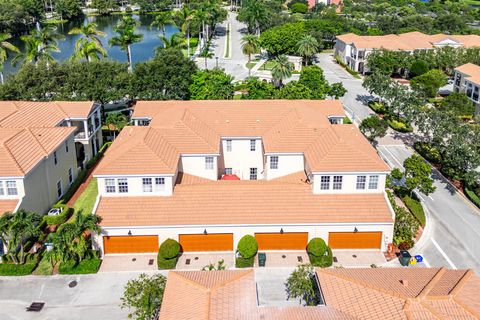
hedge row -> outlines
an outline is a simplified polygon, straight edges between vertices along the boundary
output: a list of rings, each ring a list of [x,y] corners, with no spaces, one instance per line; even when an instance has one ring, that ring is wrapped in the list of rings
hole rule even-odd
[[[466,187],[465,190],[465,192],[467,196],[476,206],[480,208],[480,197],[473,191]]]
[[[39,261],[39,255],[32,255],[26,254],[26,262],[23,264],[15,264],[8,262],[0,263],[0,276],[21,276],[30,275],[37,266]],[[7,257],[3,257],[4,260]]]
[[[405,204],[412,213],[420,223],[423,228],[426,224],[426,220],[425,213],[422,206],[420,201],[414,199],[409,196],[406,196],[402,198],[402,199]]]
[[[255,256],[248,258],[237,257],[235,262],[236,268],[244,268],[253,267],[254,265]]]
[[[348,65],[344,63],[338,55],[337,56],[336,54],[335,59],[339,65],[340,65],[347,70],[346,71],[356,78],[358,79],[362,78],[359,75],[359,73],[351,69]]]
[[[67,191],[62,197],[59,203],[67,203],[72,197],[78,189],[82,183],[86,176],[88,171],[84,169],[79,172],[76,178]]]
[[[423,142],[417,142],[419,141],[415,142],[413,146],[416,151],[427,160],[435,164],[440,164],[442,160],[440,152],[433,146],[431,144]]]
[[[97,273],[100,267],[102,260],[96,257],[93,258],[87,258],[82,260],[81,262],[77,263],[77,261],[71,260],[65,262],[61,262],[59,266],[59,274],[90,274]]]
[[[386,117],[387,122],[390,127],[395,130],[399,132],[406,133],[413,132],[413,127],[403,119],[398,117],[390,116],[388,117]]]
[[[66,222],[73,212],[73,209],[68,207],[67,205],[62,203],[63,202],[60,202],[56,204],[51,208],[61,208],[63,209],[62,213],[56,216],[50,216],[46,215],[42,218],[45,223],[50,226],[56,225],[57,226],[62,224]]]

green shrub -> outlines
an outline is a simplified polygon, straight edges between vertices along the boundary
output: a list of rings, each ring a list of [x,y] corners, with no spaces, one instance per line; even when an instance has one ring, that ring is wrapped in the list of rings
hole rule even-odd
[[[411,132],[413,131],[413,127],[408,123],[407,123],[405,119],[400,118],[391,116],[387,118],[387,122],[391,128],[397,131],[405,133]]]
[[[306,4],[300,3],[294,3],[291,7],[290,9],[292,13],[299,13],[303,14],[307,13],[308,9],[308,6]]]
[[[78,173],[77,177],[71,185],[65,194],[61,197],[61,202],[66,203],[68,202],[78,189],[80,185],[81,185],[87,174],[87,170],[82,170]]]
[[[248,235],[244,235],[240,240],[237,247],[238,251],[242,257],[246,259],[254,257],[257,253],[258,249],[258,245],[257,241],[254,236]]]
[[[349,119],[351,118],[345,117],[344,116],[343,123],[344,124],[353,124],[353,122]]]
[[[307,251],[308,253],[317,257],[320,257],[324,255],[327,249],[327,246],[325,242],[322,238],[312,238],[309,242],[307,246]]]
[[[102,261],[99,258],[96,257],[84,259],[78,263],[74,260],[70,260],[65,262],[61,262],[59,266],[59,274],[90,274],[97,273],[100,267]]]
[[[333,263],[333,254],[330,247],[326,247],[326,250],[323,256],[316,256],[310,253],[309,254],[310,263],[314,266],[323,268],[330,267]]]
[[[255,256],[248,258],[237,257],[235,263],[237,268],[244,268],[253,267],[255,258]]]
[[[43,220],[47,225],[52,226],[57,226],[62,224],[66,222],[73,212],[73,209],[68,207],[68,206],[61,201],[51,207],[54,208],[61,208],[63,209],[62,213],[56,216],[49,216],[47,215],[43,216]]]
[[[465,190],[465,192],[467,196],[476,206],[480,208],[480,196],[475,192],[466,187]]]
[[[26,262],[23,264],[14,264],[7,260],[5,256],[3,258],[5,263],[0,263],[0,276],[21,276],[30,275],[37,266],[39,261],[39,255],[27,254],[26,257]]]
[[[440,153],[435,147],[428,143],[416,141],[413,146],[416,151],[427,160],[435,164],[439,164],[442,161]]]
[[[159,248],[159,256],[164,259],[172,259],[177,257],[180,251],[180,244],[175,240],[169,238],[162,243]]]
[[[176,266],[178,259],[177,257],[170,259],[165,259],[159,256],[157,258],[157,265],[159,269],[174,269]]]
[[[387,110],[384,104],[379,102],[371,101],[370,101],[368,105],[375,113],[380,114],[384,114],[388,111]]]
[[[409,196],[406,196],[402,198],[402,199],[405,204],[412,213],[417,219],[420,222],[421,226],[425,226],[426,222],[426,219],[424,211],[420,201],[414,199]]]

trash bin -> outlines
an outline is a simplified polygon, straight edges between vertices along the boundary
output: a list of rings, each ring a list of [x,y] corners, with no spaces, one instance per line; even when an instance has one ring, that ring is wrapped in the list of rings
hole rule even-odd
[[[265,267],[266,259],[266,253],[258,253],[259,268],[260,267]]]
[[[410,262],[411,257],[412,257],[409,252],[405,250],[401,250],[400,253],[399,260],[402,266],[408,266]]]
[[[417,263],[422,262],[423,261],[423,257],[420,255],[416,255],[414,256],[415,258]]]

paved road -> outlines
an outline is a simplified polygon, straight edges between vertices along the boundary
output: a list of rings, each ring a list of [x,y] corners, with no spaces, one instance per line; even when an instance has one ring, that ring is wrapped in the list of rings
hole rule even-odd
[[[451,268],[473,268],[480,275],[480,211],[461,195],[439,174],[435,172],[434,177],[437,190],[429,196],[420,195],[422,202],[427,214],[427,225],[424,235],[412,252],[416,254],[422,254],[426,259],[425,266],[445,266]],[[362,80],[356,79],[334,62],[331,54],[319,54],[318,59],[318,64],[324,71],[326,79],[330,82],[342,82],[348,92],[342,99],[348,114],[352,115],[357,123],[373,112],[363,103],[372,96],[362,87]],[[415,136],[401,135],[390,131],[388,135],[380,141],[378,148],[379,153],[391,167],[402,167],[403,161],[413,154],[413,150],[405,145],[410,145],[415,140]]]

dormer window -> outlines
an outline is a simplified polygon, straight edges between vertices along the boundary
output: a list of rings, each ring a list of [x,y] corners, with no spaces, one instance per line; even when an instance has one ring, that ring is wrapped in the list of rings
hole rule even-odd
[[[212,157],[205,157],[205,169],[208,170],[213,170],[214,168],[214,158]]]

